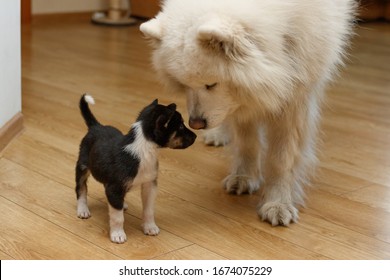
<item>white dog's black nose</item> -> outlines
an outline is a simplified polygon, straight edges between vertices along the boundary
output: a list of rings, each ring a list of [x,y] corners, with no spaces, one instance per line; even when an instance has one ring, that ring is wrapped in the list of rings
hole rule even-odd
[[[190,116],[189,122],[189,126],[194,129],[205,129],[207,126],[207,121],[205,119],[199,118],[191,118]]]

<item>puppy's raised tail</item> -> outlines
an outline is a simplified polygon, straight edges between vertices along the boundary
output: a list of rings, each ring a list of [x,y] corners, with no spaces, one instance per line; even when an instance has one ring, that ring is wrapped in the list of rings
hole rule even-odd
[[[95,125],[99,125],[100,124],[92,113],[90,109],[88,104],[95,104],[93,97],[87,94],[83,94],[80,100],[79,106],[82,115],[88,128]]]

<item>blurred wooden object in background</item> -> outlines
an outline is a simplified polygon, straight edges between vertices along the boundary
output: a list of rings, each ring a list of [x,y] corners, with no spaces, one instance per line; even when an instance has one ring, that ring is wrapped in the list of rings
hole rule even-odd
[[[390,20],[390,1],[388,0],[361,0],[360,9],[360,13],[359,17],[364,20],[374,20],[383,19]]]
[[[27,24],[31,22],[31,0],[21,0],[21,23],[23,24]]]
[[[146,18],[151,18],[155,16],[157,14],[160,9],[159,0],[131,0],[131,5],[132,15],[135,16]]]

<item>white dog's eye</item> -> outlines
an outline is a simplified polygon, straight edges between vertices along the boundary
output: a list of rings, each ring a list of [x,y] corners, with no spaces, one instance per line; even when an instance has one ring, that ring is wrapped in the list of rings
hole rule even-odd
[[[210,85],[205,85],[206,90],[210,90],[216,86],[217,84],[218,83],[214,83]]]

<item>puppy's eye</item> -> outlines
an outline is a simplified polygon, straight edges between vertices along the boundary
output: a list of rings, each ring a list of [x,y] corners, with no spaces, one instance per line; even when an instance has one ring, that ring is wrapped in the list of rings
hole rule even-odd
[[[184,129],[184,125],[182,124],[180,124],[179,129],[182,130]]]
[[[206,84],[205,86],[206,90],[210,90],[214,88],[217,84],[218,83],[214,83],[209,85]]]

